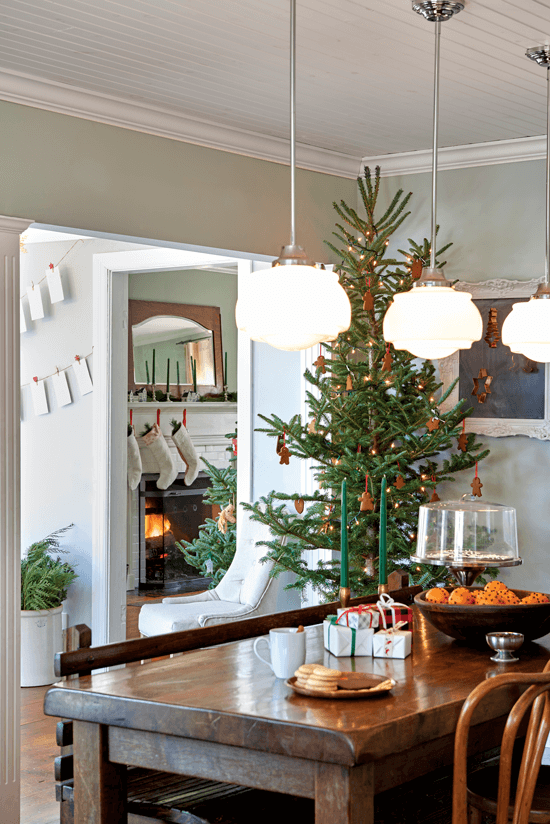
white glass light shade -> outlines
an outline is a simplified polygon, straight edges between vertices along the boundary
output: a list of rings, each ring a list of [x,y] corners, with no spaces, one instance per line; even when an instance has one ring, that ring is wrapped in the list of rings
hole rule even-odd
[[[349,328],[351,321],[351,308],[348,296],[340,284],[336,273],[304,265],[283,265],[246,274],[239,280],[239,297],[236,307],[236,321],[238,329],[248,333],[252,339],[268,343],[275,348],[285,350],[302,350],[321,342],[334,340],[342,332]]]
[[[510,347],[511,351],[523,355],[536,362],[550,362],[550,299],[532,299],[527,302],[513,304],[511,313],[506,317],[502,326],[502,343]]]
[[[482,318],[469,293],[456,291],[449,287],[416,287],[407,292],[396,294],[384,318],[383,331],[385,340],[392,343],[396,349],[403,349],[418,357],[432,360],[446,357],[461,349],[470,348],[473,342],[481,339],[483,328]]]

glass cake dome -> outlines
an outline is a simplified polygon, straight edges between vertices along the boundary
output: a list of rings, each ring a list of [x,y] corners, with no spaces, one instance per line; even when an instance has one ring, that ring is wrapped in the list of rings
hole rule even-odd
[[[513,507],[482,501],[468,493],[458,501],[441,501],[420,505],[416,552],[412,557],[413,561],[456,568],[499,566],[514,566],[523,563],[518,553],[516,511]]]

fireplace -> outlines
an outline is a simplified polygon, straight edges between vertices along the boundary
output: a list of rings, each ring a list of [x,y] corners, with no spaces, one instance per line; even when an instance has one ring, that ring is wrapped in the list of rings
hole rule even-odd
[[[190,541],[199,536],[199,528],[208,517],[216,517],[218,507],[203,503],[203,494],[210,485],[210,478],[201,471],[191,487],[184,484],[184,473],[180,473],[168,490],[159,490],[156,486],[157,474],[144,473],[139,486],[139,575],[138,592],[151,591],[170,594],[183,593],[207,588],[212,579],[201,576],[199,570],[187,563],[183,554],[175,544],[182,540]]]

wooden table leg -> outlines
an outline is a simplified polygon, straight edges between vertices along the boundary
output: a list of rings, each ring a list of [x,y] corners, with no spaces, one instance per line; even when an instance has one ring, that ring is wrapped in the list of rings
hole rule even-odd
[[[327,763],[318,765],[317,769],[315,789],[315,824],[374,824],[373,764],[366,764],[350,768]]]
[[[108,727],[88,722],[74,721],[73,726],[74,786],[75,824],[127,824],[127,803],[126,766],[108,762]]]

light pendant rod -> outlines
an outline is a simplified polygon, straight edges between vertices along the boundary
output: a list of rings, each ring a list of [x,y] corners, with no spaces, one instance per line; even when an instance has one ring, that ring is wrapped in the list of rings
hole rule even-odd
[[[441,24],[463,9],[464,3],[460,0],[413,0],[412,5],[413,10],[435,25],[434,85],[433,104],[433,139],[432,162],[432,197],[431,220],[430,266],[423,269],[421,277],[413,284],[413,288],[434,287],[446,287],[450,285],[446,280],[442,271],[436,268],[437,203],[437,176],[439,125],[439,93]]]
[[[438,149],[439,115],[439,80],[440,58],[441,21],[438,18],[435,22],[435,47],[434,70],[434,90],[433,113],[433,146],[432,169],[432,201],[431,224],[431,235],[430,268],[435,270],[436,266],[436,245],[437,223],[437,171]]]
[[[550,299],[550,45],[531,48],[526,51],[526,56],[547,70],[547,132],[546,161],[546,224],[545,261],[544,282],[540,284],[534,296],[535,299]]]
[[[291,44],[290,65],[290,156],[291,178],[291,214],[290,245],[295,247],[296,239],[295,224],[296,226],[295,203],[296,151],[296,37],[296,0],[291,0],[290,39]]]
[[[296,198],[295,194],[296,188],[296,0],[290,0],[290,166],[291,188],[291,209],[290,244],[282,247],[280,256],[272,262],[273,267],[284,265],[302,265],[324,269],[323,264],[317,264],[314,260],[309,258],[303,248],[296,243]]]
[[[545,268],[544,283],[547,288],[550,284],[550,65],[547,68],[547,140],[546,163],[546,238],[545,261]]]

